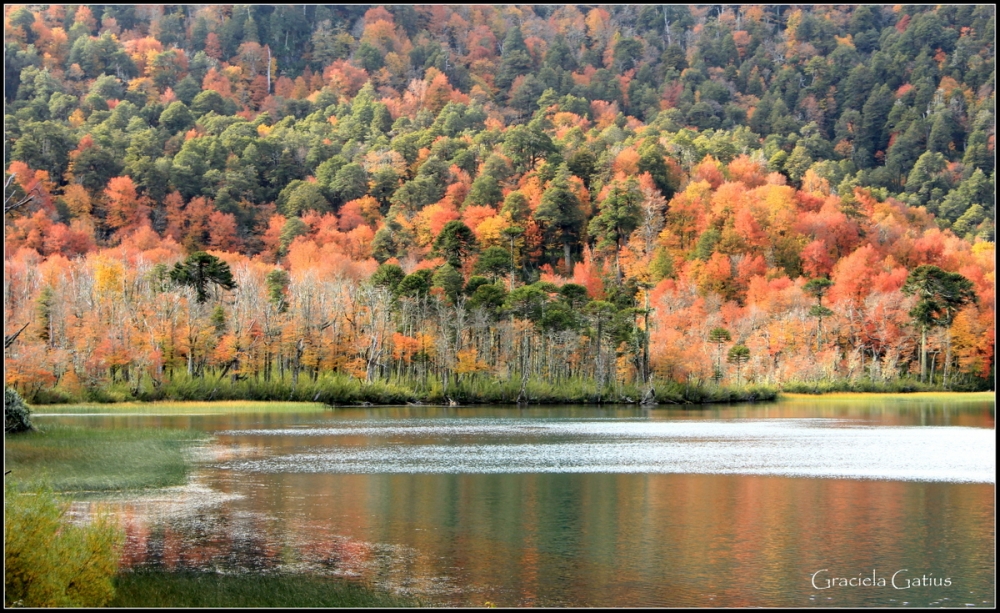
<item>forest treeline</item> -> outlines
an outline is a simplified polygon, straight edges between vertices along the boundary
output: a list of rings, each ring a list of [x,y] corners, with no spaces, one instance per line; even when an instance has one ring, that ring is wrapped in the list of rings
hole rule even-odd
[[[5,201],[26,203],[5,215],[5,335],[23,331],[6,351],[7,381],[31,398],[53,393],[75,398],[116,385],[139,398],[175,381],[318,383],[324,375],[424,392],[491,381],[587,386],[593,396],[665,382],[787,385],[800,382],[921,380],[947,386],[990,387],[995,366],[995,8],[991,6],[607,6],[5,6]]]

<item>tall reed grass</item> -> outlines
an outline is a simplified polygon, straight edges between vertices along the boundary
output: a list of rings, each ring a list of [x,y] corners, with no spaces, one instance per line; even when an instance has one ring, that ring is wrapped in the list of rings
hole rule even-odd
[[[114,595],[113,577],[116,572],[121,548],[124,542],[124,533],[109,517],[99,517],[86,527],[70,524],[63,518],[69,506],[45,486],[25,489],[18,483],[6,482],[5,488],[4,528],[5,562],[5,607],[95,607],[105,605]]]
[[[516,379],[500,379],[479,375],[450,380],[446,387],[439,378],[399,377],[368,382],[339,373],[326,372],[313,379],[303,373],[295,383],[289,374],[267,380],[251,378],[236,380],[211,376],[196,377],[180,374],[158,386],[146,381],[136,389],[120,384],[88,389],[74,395],[58,390],[36,398],[36,402],[49,403],[159,401],[249,401],[320,402],[330,405],[431,403],[442,404],[451,400],[463,404],[513,404],[518,400],[522,383]],[[573,378],[554,381],[531,378],[526,382],[525,389],[528,404],[593,404],[638,403],[644,397],[645,387],[636,383],[599,385],[593,379]],[[777,396],[777,388],[758,385],[731,387],[710,384],[684,384],[666,381],[653,382],[657,401],[676,404],[693,404],[774,400]]]

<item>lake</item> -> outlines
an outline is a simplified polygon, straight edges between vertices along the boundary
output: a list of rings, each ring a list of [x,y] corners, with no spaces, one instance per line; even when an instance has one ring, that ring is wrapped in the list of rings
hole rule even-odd
[[[243,572],[307,572],[349,577],[440,605],[677,607],[826,606],[995,606],[995,402],[821,398],[693,410],[574,407],[534,408],[365,408],[310,412],[162,415],[144,414],[58,415],[37,415],[40,425],[55,421],[99,428],[160,427],[189,428],[213,433],[213,444],[201,449],[189,484],[114,501],[76,503],[79,516],[109,504],[127,525],[128,541],[124,559],[127,566]]]

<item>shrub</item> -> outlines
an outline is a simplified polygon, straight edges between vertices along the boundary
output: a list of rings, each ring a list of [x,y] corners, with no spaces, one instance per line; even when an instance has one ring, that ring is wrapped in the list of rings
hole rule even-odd
[[[4,396],[5,400],[5,433],[18,433],[34,429],[30,421],[30,410],[18,392],[12,388],[7,387],[5,390]]]
[[[30,491],[21,491],[15,484],[6,484],[5,493],[5,606],[44,607],[94,607],[103,605],[114,597],[113,577],[116,572],[124,533],[106,517],[100,517],[88,526],[78,526],[67,523],[64,518],[69,505],[59,500],[49,488],[40,488]]]

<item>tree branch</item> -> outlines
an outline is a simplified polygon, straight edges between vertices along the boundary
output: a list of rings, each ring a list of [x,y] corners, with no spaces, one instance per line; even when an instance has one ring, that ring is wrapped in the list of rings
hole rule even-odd
[[[12,345],[16,340],[21,333],[26,329],[30,322],[28,322],[20,329],[15,333],[10,335],[5,335],[5,339],[4,348],[6,349]]]
[[[8,191],[15,177],[16,173],[12,173],[5,181],[4,194],[4,214],[26,205],[35,199],[36,195],[33,193],[29,193],[19,200],[15,202],[13,200],[15,195],[15,191]]]

